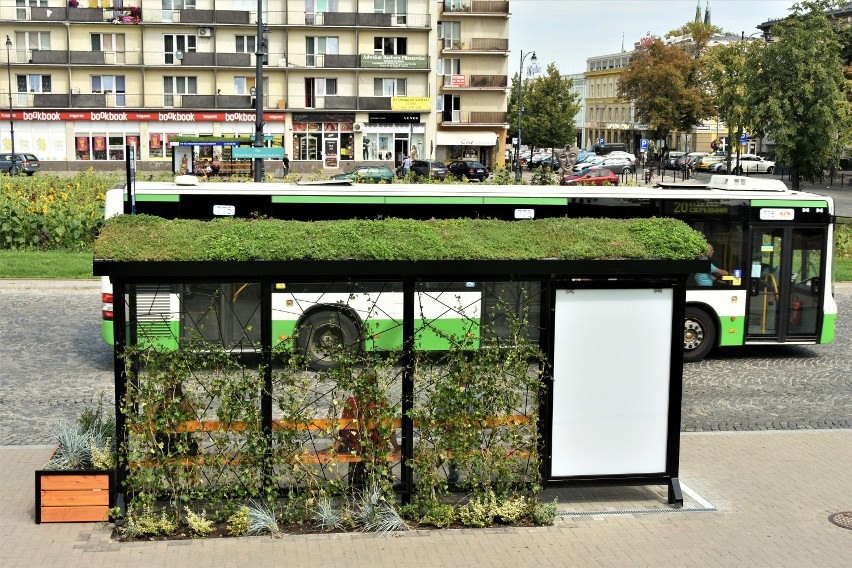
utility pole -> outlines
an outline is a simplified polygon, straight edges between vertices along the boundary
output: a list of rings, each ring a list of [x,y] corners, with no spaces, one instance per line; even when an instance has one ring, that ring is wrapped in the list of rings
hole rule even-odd
[[[257,7],[257,26],[256,49],[255,114],[256,114],[254,139],[252,145],[259,154],[260,150],[264,145],[263,102],[264,98],[263,79],[263,66],[267,55],[266,48],[266,42],[264,38],[263,11],[263,0],[258,0]],[[264,158],[259,155],[254,158],[254,182],[262,182],[265,176],[264,165]]]

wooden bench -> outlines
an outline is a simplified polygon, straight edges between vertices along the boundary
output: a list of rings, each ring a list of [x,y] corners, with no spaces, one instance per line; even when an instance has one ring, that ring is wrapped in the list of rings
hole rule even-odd
[[[252,162],[249,160],[235,160],[231,161],[220,161],[220,165],[218,174],[210,174],[211,177],[222,176],[232,176],[234,175],[247,176],[251,175],[252,167]],[[205,160],[197,162],[194,166],[196,174],[204,177],[206,168],[211,164]]]
[[[273,430],[320,431],[336,431],[353,428],[357,428],[357,420],[353,419],[332,418],[330,419],[314,419],[307,422],[294,422],[282,420],[273,420]],[[242,421],[224,422],[211,420],[207,421],[186,421],[175,429],[176,433],[218,432],[238,432],[246,430],[246,425]],[[316,464],[335,463],[356,463],[362,461],[361,456],[324,449],[311,451],[307,450],[295,454],[297,461]],[[218,458],[212,455],[200,453],[199,455],[168,459],[172,463],[179,462],[183,465],[205,465],[209,459],[211,464],[232,465],[240,463],[240,457]],[[511,415],[509,416],[495,416],[487,418],[484,425],[489,428],[500,426],[527,424],[531,420],[526,415]],[[385,455],[386,462],[401,461],[401,456],[398,451]],[[519,452],[507,447],[507,454],[521,458],[530,456],[528,452]],[[129,467],[151,466],[157,462],[151,460],[144,462],[130,462]],[[400,429],[403,421],[397,417],[390,422],[394,430]],[[415,420],[413,427],[418,429],[419,423]],[[373,426],[368,424],[368,428]]]

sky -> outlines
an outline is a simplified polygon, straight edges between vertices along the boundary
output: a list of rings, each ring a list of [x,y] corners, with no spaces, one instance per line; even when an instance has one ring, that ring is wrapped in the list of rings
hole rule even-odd
[[[660,37],[694,19],[697,0],[510,0],[509,74],[516,74],[520,64],[521,52],[536,52],[538,65],[543,73],[549,63],[555,63],[561,75],[584,73],[588,57],[618,53],[622,51],[622,36],[624,51],[631,51],[634,44],[649,32]],[[796,0],[709,0],[712,24],[732,33],[749,35],[758,32],[756,25],[771,19],[784,18]],[[702,19],[707,0],[700,0]],[[524,67],[530,67],[528,58]]]

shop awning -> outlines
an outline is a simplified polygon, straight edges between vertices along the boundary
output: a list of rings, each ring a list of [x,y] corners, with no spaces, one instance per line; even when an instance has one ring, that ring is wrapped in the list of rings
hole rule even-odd
[[[498,136],[495,132],[479,131],[461,131],[459,132],[438,132],[436,141],[438,146],[495,146],[497,143]]]

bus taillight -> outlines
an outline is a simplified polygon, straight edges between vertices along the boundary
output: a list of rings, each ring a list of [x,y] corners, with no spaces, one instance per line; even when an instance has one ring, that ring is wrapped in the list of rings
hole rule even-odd
[[[113,320],[113,294],[107,293],[102,293],[102,320]]]

